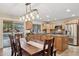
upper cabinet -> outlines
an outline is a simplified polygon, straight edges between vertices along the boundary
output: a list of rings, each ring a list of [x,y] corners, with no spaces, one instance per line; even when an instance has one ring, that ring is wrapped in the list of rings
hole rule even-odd
[[[50,33],[52,30],[53,32],[53,24],[49,22],[43,22],[41,25],[41,29],[43,32]]]
[[[79,18],[74,18],[76,19],[66,19],[64,20],[64,24],[74,24],[72,23],[77,24],[79,23]]]

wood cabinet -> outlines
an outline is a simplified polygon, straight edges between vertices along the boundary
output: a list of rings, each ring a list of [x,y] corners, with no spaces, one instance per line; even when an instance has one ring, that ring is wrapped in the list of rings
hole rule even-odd
[[[55,36],[55,47],[57,50],[57,51],[61,52],[68,48],[68,38],[69,37],[65,36],[61,35],[63,36]]]
[[[53,31],[53,24],[49,22],[45,22],[41,24],[41,29],[43,32],[50,33]]]

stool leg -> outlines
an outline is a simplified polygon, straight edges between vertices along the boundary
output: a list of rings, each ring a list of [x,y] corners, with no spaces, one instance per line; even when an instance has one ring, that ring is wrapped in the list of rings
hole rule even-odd
[[[47,56],[50,56],[51,54],[51,41],[48,41],[48,47]]]
[[[15,51],[15,55],[16,57],[16,53]]]
[[[43,52],[43,56],[45,56],[45,50],[47,42],[46,40],[44,43]]]
[[[53,47],[51,47],[51,56],[53,56]]]
[[[54,53],[54,56],[56,56],[56,50]]]
[[[11,56],[13,56],[13,50],[11,53]]]

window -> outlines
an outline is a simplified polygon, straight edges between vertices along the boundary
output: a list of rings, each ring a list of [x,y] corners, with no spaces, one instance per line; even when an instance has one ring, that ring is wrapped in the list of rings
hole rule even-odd
[[[39,24],[33,24],[33,27],[32,32],[36,33],[40,33],[41,31],[41,25]]]

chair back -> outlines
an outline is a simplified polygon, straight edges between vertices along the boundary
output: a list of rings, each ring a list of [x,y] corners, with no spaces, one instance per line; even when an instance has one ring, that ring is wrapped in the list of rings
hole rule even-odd
[[[14,39],[12,35],[10,33],[9,37],[10,39],[11,49],[14,50],[15,46]]]
[[[10,41],[11,49],[11,56],[13,56],[15,54],[16,57],[16,49],[15,45],[14,38],[12,34],[9,34]]]
[[[55,47],[54,46],[55,42],[55,38],[53,38],[51,42],[51,55],[52,55]]]
[[[43,50],[43,55],[51,56],[50,55],[52,54],[54,47],[54,38],[50,39],[49,41],[49,39],[45,40]]]
[[[17,52],[17,56],[21,56],[22,55],[22,51],[20,41],[20,35],[18,33],[15,37],[16,47]]]

